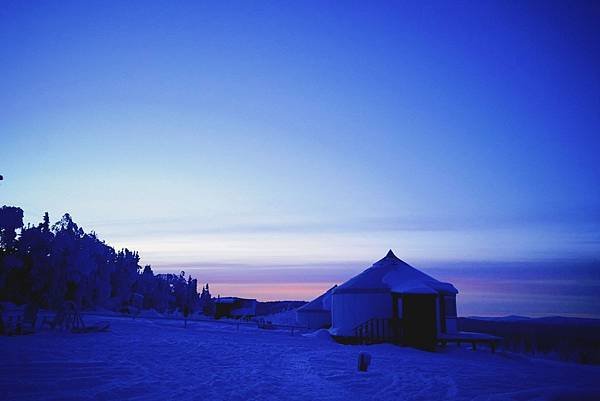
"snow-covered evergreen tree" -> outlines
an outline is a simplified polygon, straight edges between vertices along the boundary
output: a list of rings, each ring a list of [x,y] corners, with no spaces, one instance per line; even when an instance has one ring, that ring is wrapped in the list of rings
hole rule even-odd
[[[33,303],[42,307],[60,308],[68,298],[83,308],[99,306],[117,309],[131,304],[133,293],[143,297],[143,307],[163,311],[187,308],[190,313],[200,307],[200,298],[197,291],[197,281],[190,276],[186,280],[184,271],[180,275],[166,274],[155,275],[150,266],[145,266],[143,270],[139,264],[140,257],[137,252],[124,249],[117,251],[100,239],[94,232],[87,233],[75,223],[69,214],[65,214],[58,222],[51,226],[49,216],[46,212],[40,225],[23,227],[23,210],[17,207],[3,206],[0,210],[0,301],[11,301],[19,304]]]

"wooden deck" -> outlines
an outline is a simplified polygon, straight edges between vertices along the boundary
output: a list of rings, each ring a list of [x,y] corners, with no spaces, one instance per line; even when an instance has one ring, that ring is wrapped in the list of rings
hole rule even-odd
[[[472,345],[472,349],[476,351],[476,344],[486,344],[490,346],[492,352],[495,352],[498,344],[503,338],[483,333],[465,332],[456,332],[458,333],[448,334],[445,333],[438,336],[438,342],[444,347],[447,343],[454,342],[459,346],[463,343],[469,343]]]

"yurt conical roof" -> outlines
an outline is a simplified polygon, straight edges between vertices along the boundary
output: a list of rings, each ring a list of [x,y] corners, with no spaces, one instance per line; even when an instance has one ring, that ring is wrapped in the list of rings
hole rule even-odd
[[[411,266],[395,256],[391,249],[384,258],[378,261],[361,273],[340,285],[334,290],[334,294],[369,292],[392,292],[402,294],[435,294],[439,293],[450,294],[458,294],[457,290],[452,284],[441,282]]]

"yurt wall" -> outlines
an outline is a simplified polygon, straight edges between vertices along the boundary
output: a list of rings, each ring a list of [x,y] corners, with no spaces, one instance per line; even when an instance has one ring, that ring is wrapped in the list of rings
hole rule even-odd
[[[392,300],[390,292],[381,292],[377,293],[371,292],[364,292],[338,293],[334,292],[332,299],[332,325],[336,330],[334,335],[343,336],[353,336],[355,327],[373,318],[392,318]]]

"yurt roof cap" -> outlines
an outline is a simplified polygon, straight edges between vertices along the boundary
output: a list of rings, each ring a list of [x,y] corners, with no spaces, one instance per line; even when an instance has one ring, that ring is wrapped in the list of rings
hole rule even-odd
[[[440,293],[449,294],[454,294],[459,293],[452,284],[441,282],[411,266],[394,255],[393,250],[389,250],[385,257],[374,263],[371,267],[337,287],[334,291],[335,294],[345,293],[374,292],[392,292],[404,294],[436,294]]]

